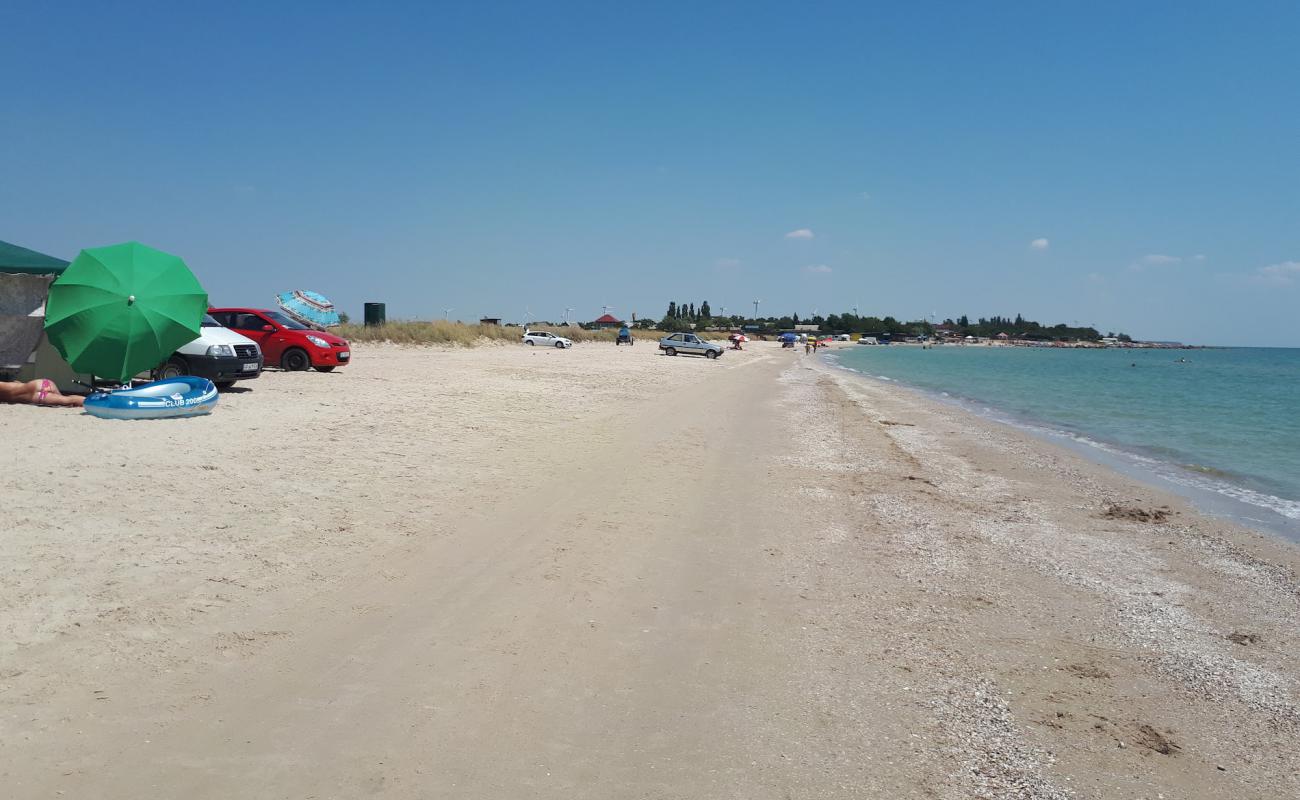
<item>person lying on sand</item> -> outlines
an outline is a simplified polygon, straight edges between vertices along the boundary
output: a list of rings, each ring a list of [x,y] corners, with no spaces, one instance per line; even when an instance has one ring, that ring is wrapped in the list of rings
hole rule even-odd
[[[10,382],[0,381],[0,403],[27,403],[36,405],[70,407],[82,407],[85,399],[75,395],[63,395],[49,379],[39,379],[25,382],[18,381]]]

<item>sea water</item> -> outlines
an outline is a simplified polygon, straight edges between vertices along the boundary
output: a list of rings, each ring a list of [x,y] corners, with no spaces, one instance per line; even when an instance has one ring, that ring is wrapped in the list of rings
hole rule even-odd
[[[874,378],[898,381],[989,416],[1074,445],[1106,463],[1191,497],[1203,510],[1300,540],[1300,349],[1258,348],[1183,350],[1035,348],[943,345],[934,347],[855,345],[852,350],[838,350],[831,357],[841,366]]]

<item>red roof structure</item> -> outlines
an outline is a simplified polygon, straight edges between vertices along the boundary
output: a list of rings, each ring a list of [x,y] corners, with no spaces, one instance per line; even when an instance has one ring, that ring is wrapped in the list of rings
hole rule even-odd
[[[589,323],[590,327],[601,330],[622,327],[624,323],[620,320],[608,313]]]

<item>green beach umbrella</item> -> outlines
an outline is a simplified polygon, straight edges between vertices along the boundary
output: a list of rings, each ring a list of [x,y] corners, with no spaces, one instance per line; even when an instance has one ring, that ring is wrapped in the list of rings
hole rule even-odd
[[[76,371],[125,382],[138,373],[155,367],[173,352],[199,336],[202,317],[207,307],[207,294],[183,261],[178,257],[135,242],[83,250],[50,287],[46,308],[45,329],[51,342]]]

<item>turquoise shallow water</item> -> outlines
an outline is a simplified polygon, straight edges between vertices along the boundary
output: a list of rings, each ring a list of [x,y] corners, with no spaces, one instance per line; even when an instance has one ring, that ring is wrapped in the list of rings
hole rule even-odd
[[[1202,500],[1220,498],[1210,509],[1300,539],[1300,349],[1140,350],[1070,350],[1045,348],[857,346],[832,356],[842,366],[873,377],[897,381],[960,402],[974,410],[1103,452],[1164,482],[1175,484]]]

